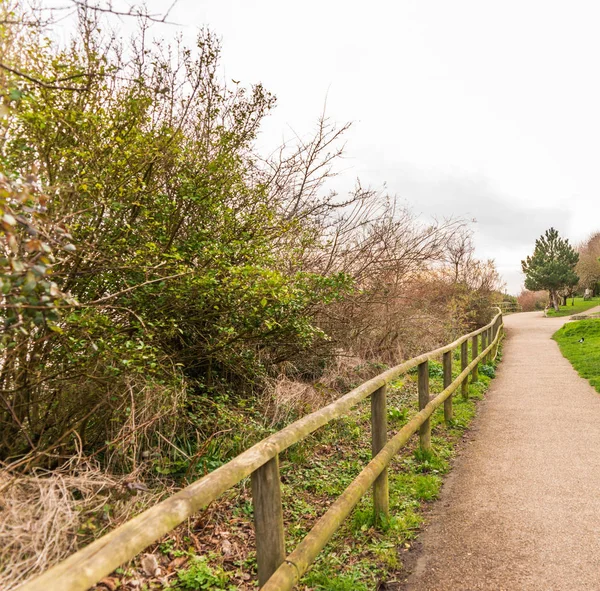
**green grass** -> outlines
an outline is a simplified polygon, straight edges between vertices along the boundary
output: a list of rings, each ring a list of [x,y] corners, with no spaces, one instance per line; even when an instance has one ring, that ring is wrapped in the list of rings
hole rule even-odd
[[[432,451],[425,453],[418,448],[416,435],[389,466],[390,518],[376,528],[371,495],[367,492],[348,520],[341,527],[302,580],[298,589],[342,591],[374,589],[382,582],[394,579],[402,567],[403,556],[420,530],[423,506],[439,497],[444,474],[448,472],[455,448],[475,414],[477,400],[481,399],[494,374],[494,365],[480,367],[479,382],[469,384],[469,400],[463,400],[459,392],[454,398],[454,417],[450,425],[445,424],[441,407],[432,417]],[[284,505],[286,514],[288,551],[292,549],[306,534],[316,519],[344,489],[370,459],[370,407],[366,404],[314,438],[318,441],[317,449],[306,455],[306,462],[302,465],[288,463],[283,453],[282,472],[286,481]],[[416,375],[409,374],[388,391],[388,419],[390,431],[397,432],[418,410],[416,395]],[[432,395],[444,389],[441,364],[434,362],[430,364],[430,388]],[[458,376],[460,363],[453,363],[453,375]]]
[[[214,590],[235,591],[236,586],[229,584],[230,577],[222,568],[209,566],[208,562],[206,557],[192,556],[189,564],[186,569],[180,569],[177,573],[177,577],[166,589],[169,591],[187,591]]]
[[[588,379],[593,387],[600,393],[600,319],[590,319],[573,322],[569,322],[552,336],[558,343],[562,353],[572,364],[581,377]],[[580,338],[584,338],[584,343],[579,343]]]
[[[396,581],[403,568],[404,557],[420,530],[426,505],[438,498],[445,473],[449,470],[456,447],[475,414],[477,401],[482,398],[494,374],[495,364],[480,367],[478,382],[469,383],[469,398],[465,401],[458,390],[453,402],[454,416],[449,424],[444,423],[442,407],[431,416],[432,452],[419,450],[417,434],[392,461],[389,468],[390,517],[376,525],[371,490],[366,493],[350,516],[341,526],[297,586],[298,591],[368,591],[387,581]],[[299,544],[314,525],[371,459],[370,401],[366,400],[341,419],[336,420],[280,454],[280,464],[287,555]],[[169,584],[174,591],[186,591],[190,588],[227,590],[232,587],[248,590],[253,588],[256,575],[256,557],[252,541],[252,507],[249,478],[227,492],[210,520],[199,520],[193,538],[185,528],[180,536],[171,536],[172,543],[159,545],[159,552],[169,561],[185,555],[190,558]],[[417,374],[410,372],[388,388],[388,428],[390,438],[418,412]],[[441,362],[430,362],[430,393],[435,394],[443,390],[443,374]],[[226,560],[221,551],[223,531],[235,552]],[[453,377],[460,373],[460,359],[454,354]],[[199,560],[193,556],[200,550],[207,558]]]
[[[600,297],[594,298],[590,300],[585,300],[581,297],[576,297],[574,300],[574,305],[572,305],[572,299],[568,299],[566,306],[560,306],[558,313],[553,309],[548,309],[548,316],[553,317],[569,316],[570,315],[584,312],[593,307],[600,305]]]

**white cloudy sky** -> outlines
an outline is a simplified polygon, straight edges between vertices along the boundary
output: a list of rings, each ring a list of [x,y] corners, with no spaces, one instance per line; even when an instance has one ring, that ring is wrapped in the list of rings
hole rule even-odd
[[[331,0],[292,2],[281,0],[179,0],[169,16],[178,26],[155,26],[155,34],[167,40],[180,32],[192,44],[199,27],[208,26],[222,38],[225,76],[248,83],[261,82],[278,97],[278,106],[265,127],[261,142],[271,147],[292,133],[310,131],[327,98],[327,115],[336,122],[354,121],[349,134],[343,181],[349,189],[359,176],[363,185],[383,186],[424,215],[475,217],[478,255],[495,259],[510,292],[518,292],[521,284],[520,260],[531,252],[535,238],[552,225],[576,243],[600,226],[600,2],[541,0],[361,0]],[[151,11],[165,10],[171,2],[151,0],[147,3]]]

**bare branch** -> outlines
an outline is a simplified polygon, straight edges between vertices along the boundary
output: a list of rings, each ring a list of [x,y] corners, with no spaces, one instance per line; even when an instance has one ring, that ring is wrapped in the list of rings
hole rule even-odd
[[[64,81],[78,77],[88,76],[89,77],[93,76],[93,74],[82,74],[63,79],[56,79],[55,81],[47,82],[18,70],[0,62],[0,68],[22,78],[39,86],[47,89],[80,92],[89,90],[89,83],[85,86],[71,86],[57,85],[56,82]]]
[[[101,13],[109,14],[114,16],[139,18],[153,22],[163,24],[178,24],[167,20],[178,0],[173,0],[169,7],[162,15],[149,13],[146,9],[133,5],[127,10],[119,10],[113,7],[113,2],[109,0],[103,5],[85,0],[70,0],[71,3],[84,10],[90,10]]]

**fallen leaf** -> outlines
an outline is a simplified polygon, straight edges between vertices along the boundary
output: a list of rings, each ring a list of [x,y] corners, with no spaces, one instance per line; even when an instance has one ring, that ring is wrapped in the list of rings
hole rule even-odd
[[[98,582],[100,583],[98,584],[102,585],[111,591],[115,591],[117,589],[118,583],[118,579],[110,577],[107,577]]]
[[[182,566],[188,561],[188,557],[186,556],[181,556],[176,558],[169,563],[168,568],[170,570],[177,570]]]
[[[151,576],[155,576],[159,568],[158,562],[156,556],[152,554],[144,554],[141,560],[141,566],[146,575]]]
[[[224,556],[229,556],[233,554],[233,547],[230,541],[226,539],[224,539],[221,545],[222,551]]]

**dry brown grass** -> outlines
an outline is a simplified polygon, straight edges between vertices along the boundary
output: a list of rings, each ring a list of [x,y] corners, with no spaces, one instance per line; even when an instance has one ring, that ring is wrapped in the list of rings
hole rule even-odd
[[[142,474],[130,474],[125,477],[116,477],[102,471],[96,463],[77,458],[60,468],[49,472],[39,470],[30,475],[17,474],[8,469],[0,470],[0,590],[9,591],[63,559],[94,537],[122,523],[156,502],[169,491],[162,487],[159,492],[141,492],[130,488]]]
[[[323,406],[328,399],[312,384],[294,380],[283,375],[271,382],[262,398],[262,405],[267,424],[271,427],[289,423],[297,417],[311,412]]]
[[[339,354],[331,360],[323,373],[318,379],[311,382],[300,380],[293,378],[293,371],[288,375],[282,374],[268,384],[261,401],[261,407],[268,426],[272,427],[289,423],[298,418],[321,408],[346,393],[355,386],[383,371],[383,365],[366,361],[356,356]]]
[[[110,434],[111,442],[98,449],[93,457],[83,457],[83,443],[76,432],[72,433],[73,456],[68,460],[54,453],[32,454],[9,465],[0,465],[0,590],[8,591],[60,561],[82,546],[131,518],[172,492],[173,483],[156,479],[152,469],[153,457],[168,457],[173,445],[170,440],[176,428],[177,413],[185,397],[185,388],[171,389],[168,396],[157,385],[127,381],[123,404],[129,404],[128,417]],[[40,456],[60,465],[51,470],[32,467]]]

